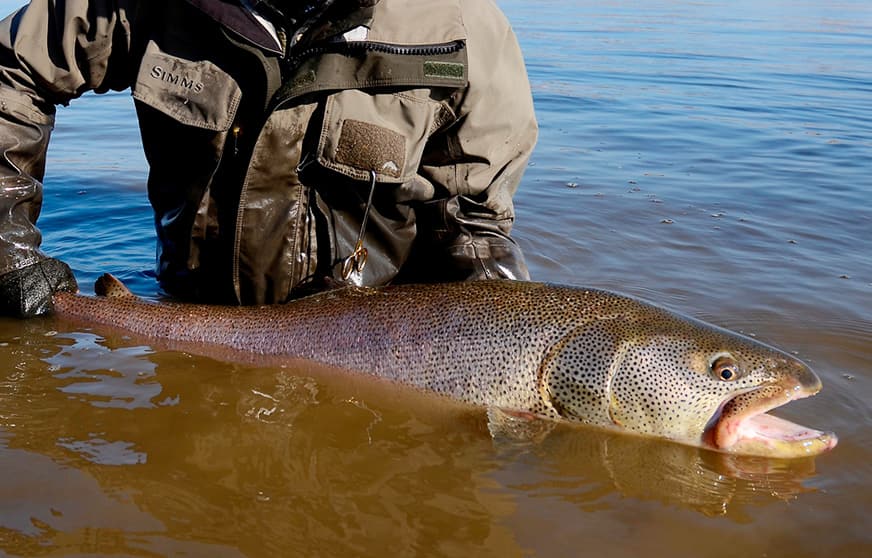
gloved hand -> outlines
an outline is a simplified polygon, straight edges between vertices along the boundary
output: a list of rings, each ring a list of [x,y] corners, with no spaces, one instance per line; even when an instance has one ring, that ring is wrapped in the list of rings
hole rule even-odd
[[[52,296],[55,292],[62,291],[77,292],[78,288],[74,275],[68,265],[61,261],[53,258],[49,258],[26,267],[5,274],[0,277],[0,315],[20,317],[25,318],[43,314],[51,310],[52,306]]]

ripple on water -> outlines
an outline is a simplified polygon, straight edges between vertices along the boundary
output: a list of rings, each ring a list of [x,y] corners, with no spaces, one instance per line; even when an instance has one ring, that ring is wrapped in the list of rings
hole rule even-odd
[[[104,338],[90,333],[71,333],[57,336],[61,340],[73,341],[56,354],[43,359],[58,380],[67,380],[58,389],[96,407],[113,407],[130,409],[154,407],[155,400],[162,392],[162,387],[155,379],[155,365],[145,357],[155,352],[150,346],[122,346],[111,348],[106,345]]]

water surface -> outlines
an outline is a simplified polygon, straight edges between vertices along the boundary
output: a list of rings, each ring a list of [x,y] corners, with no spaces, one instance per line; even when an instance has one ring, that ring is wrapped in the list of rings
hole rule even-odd
[[[538,445],[518,447],[491,442],[483,411],[450,405],[374,382],[348,380],[317,369],[283,370],[242,365],[147,347],[110,332],[86,331],[45,318],[24,322],[0,319],[0,551],[10,555],[435,556],[669,555],[674,556],[867,556],[872,550],[872,310],[872,6],[864,0],[821,2],[754,1],[526,2],[500,1],[515,27],[527,58],[541,129],[540,141],[518,195],[516,231],[536,279],[620,290],[757,337],[798,355],[815,368],[826,386],[819,395],[784,408],[780,416],[838,433],[842,441],[833,453],[811,460],[738,459],[657,441],[563,428]],[[127,92],[85,97],[60,110],[49,157],[42,227],[46,250],[72,264],[84,289],[103,271],[113,271],[144,296],[154,296],[152,223],[145,194],[146,170]],[[4,13],[15,3],[0,0]]]

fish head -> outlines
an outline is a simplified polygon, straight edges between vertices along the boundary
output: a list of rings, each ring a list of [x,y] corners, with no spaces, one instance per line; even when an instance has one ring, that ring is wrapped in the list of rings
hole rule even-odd
[[[791,355],[750,338],[648,305],[642,305],[638,310],[587,322],[563,338],[552,350],[542,368],[541,386],[554,409],[564,418],[615,427],[638,434],[665,438],[686,444],[739,454],[786,458],[815,455],[833,448],[837,441],[834,434],[804,427],[770,415],[768,411],[792,401],[813,395],[821,389],[820,379],[806,364]]]

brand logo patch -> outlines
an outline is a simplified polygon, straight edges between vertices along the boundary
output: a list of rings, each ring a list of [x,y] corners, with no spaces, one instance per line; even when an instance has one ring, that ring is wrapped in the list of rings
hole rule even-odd
[[[180,73],[175,73],[167,70],[159,65],[154,65],[149,73],[149,77],[186,90],[196,94],[202,92],[205,87],[204,83],[188,77]]]

